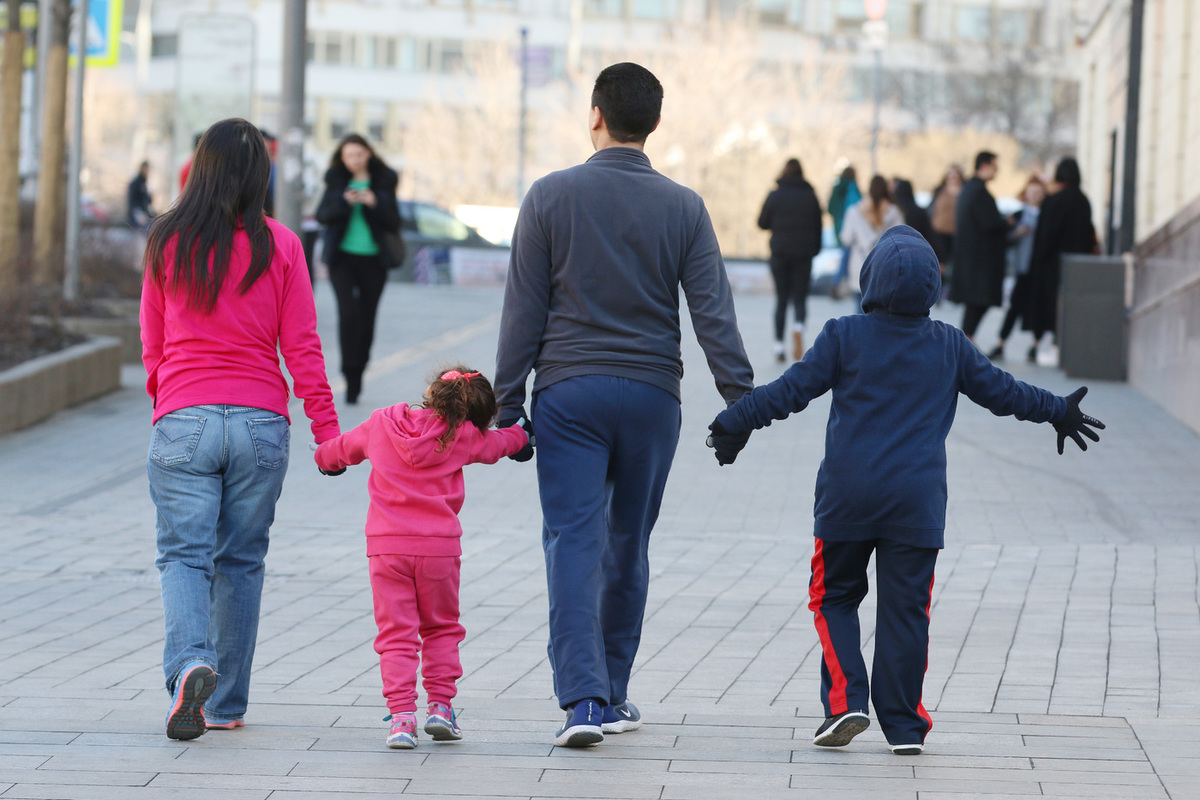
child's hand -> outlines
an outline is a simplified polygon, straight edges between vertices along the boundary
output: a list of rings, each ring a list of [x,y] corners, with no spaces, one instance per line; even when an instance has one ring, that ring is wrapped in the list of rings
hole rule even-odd
[[[321,474],[329,476],[337,476],[347,472],[345,467],[335,470],[329,471],[322,468],[318,465],[318,469]],[[315,442],[309,442],[309,448],[314,454],[318,451],[319,447]],[[316,459],[315,454],[313,459]]]
[[[505,428],[515,426],[520,426],[526,433],[528,438],[528,442],[522,449],[515,453],[508,456],[511,460],[519,462],[526,462],[532,459],[534,454],[535,439],[531,422],[528,418],[523,415],[518,418],[512,419],[502,420],[497,423],[497,428]]]
[[[737,456],[747,443],[750,436],[750,430],[740,434],[730,434],[721,423],[718,416],[709,427],[711,434],[706,440],[706,444],[715,450],[715,457],[720,465],[733,464]]]
[[[1078,445],[1081,450],[1087,451],[1087,443],[1080,437],[1080,433],[1095,441],[1099,442],[1099,435],[1088,426],[1100,429],[1105,429],[1105,425],[1100,421],[1082,413],[1079,407],[1079,401],[1087,394],[1087,387],[1081,387],[1066,397],[1068,406],[1066,414],[1054,426],[1058,434],[1057,444],[1058,454],[1063,455],[1065,440],[1068,436]]]

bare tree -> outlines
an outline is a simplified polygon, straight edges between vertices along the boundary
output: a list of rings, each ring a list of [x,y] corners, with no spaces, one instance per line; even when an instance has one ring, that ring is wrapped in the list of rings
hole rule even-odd
[[[20,25],[20,0],[7,0],[7,28],[3,44],[3,61],[0,65],[0,297],[10,297],[18,285],[18,259],[20,247],[19,212],[19,150],[23,69],[25,38]]]
[[[49,51],[46,55],[43,106],[41,156],[34,226],[34,284],[40,286],[47,286],[56,282],[60,276],[63,264],[63,242],[65,226],[65,191],[64,170],[68,59],[71,6],[70,0],[53,0],[50,23],[51,27]]]

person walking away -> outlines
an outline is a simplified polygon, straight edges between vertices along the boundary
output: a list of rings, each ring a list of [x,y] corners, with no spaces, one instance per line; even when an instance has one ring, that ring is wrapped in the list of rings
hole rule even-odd
[[[644,152],[645,140],[658,125],[664,89],[654,75],[638,64],[622,63],[606,67],[595,80],[589,116],[590,137],[596,153],[584,163],[534,181],[522,204],[514,232],[498,342],[496,386],[501,428],[524,416],[526,377],[534,370],[532,415],[549,597],[549,654],[557,699],[567,718],[554,737],[554,745],[573,747],[599,744],[607,733],[631,731],[642,725],[639,712],[628,697],[630,674],[640,640],[649,577],[648,546],[679,436],[681,359],[680,287],[718,391],[729,404],[753,387],[753,373],[738,331],[732,295],[710,218],[699,195],[655,172]],[[532,458],[531,447],[513,458]]]
[[[352,405],[358,402],[374,336],[377,310],[391,264],[386,240],[387,234],[398,232],[401,224],[396,195],[399,177],[375,152],[365,138],[352,132],[343,138],[336,149],[324,178],[325,190],[316,212],[317,221],[325,227],[322,253],[337,300],[341,370],[346,382],[346,402]]]
[[[811,185],[804,178],[799,159],[791,158],[786,162],[775,189],[767,196],[758,219],[759,228],[770,231],[770,268],[775,287],[776,299],[774,322],[775,354],[778,361],[785,361],[784,332],[789,301],[793,307],[792,351],[794,361],[803,357],[803,337],[813,258],[821,251],[822,215],[819,201]]]
[[[963,185],[963,173],[959,165],[951,165],[947,170],[942,181],[934,191],[929,208],[930,219],[934,235],[933,247],[938,256],[944,283],[947,276],[947,269],[952,267],[954,247],[956,204]]]
[[[1028,354],[1029,361],[1035,362],[1039,345],[1046,333],[1055,334],[1062,258],[1064,254],[1098,252],[1090,202],[1080,188],[1081,176],[1077,160],[1068,157],[1061,160],[1056,169],[1054,179],[1059,189],[1044,200],[1035,237],[1030,263],[1029,311],[1023,325],[1034,333],[1034,342]]]
[[[886,230],[903,223],[903,215],[891,198],[886,179],[876,174],[871,180],[867,197],[848,210],[843,225],[842,241],[849,247],[850,255],[848,266],[848,285],[854,301],[854,310],[857,314],[861,308],[860,272],[865,259],[880,237]]]
[[[147,391],[153,400],[153,428],[147,462],[150,494],[157,510],[156,539],[165,627],[163,667],[171,703],[166,720],[166,736],[181,740],[195,739],[207,730],[241,728],[247,708],[269,533],[288,464],[290,432],[288,383],[280,367],[280,353],[318,444],[340,433],[316,327],[314,300],[299,240],[289,229],[263,215],[269,167],[265,145],[256,128],[242,119],[228,119],[215,124],[202,136],[185,189],[175,205],[152,223],[145,256],[140,318]]]
[[[928,212],[917,204],[911,182],[901,178],[895,178],[892,184],[892,194],[903,215],[904,223],[918,232],[932,247],[936,237],[934,233]]]
[[[492,386],[482,374],[459,364],[431,382],[420,405],[401,403],[374,411],[366,422],[316,448],[315,461],[321,470],[332,474],[368,459],[371,463],[366,533],[369,570],[378,633],[375,639],[391,726],[385,743],[392,749],[413,749],[417,746],[416,714],[418,662],[428,700],[424,731],[435,741],[460,740],[462,735],[453,706],[457,681],[463,674],[458,648],[465,636],[459,608],[462,527],[458,517],[465,498],[463,466],[472,463],[494,464],[503,456],[515,454],[528,444],[528,435],[521,425],[489,431],[497,410]]]
[[[148,188],[149,161],[142,161],[137,173],[127,186],[127,221],[130,226],[139,231],[145,231],[155,215],[152,209],[152,197]]]
[[[1011,224],[999,212],[994,198],[987,190],[986,183],[994,178],[997,172],[996,154],[984,150],[976,156],[974,176],[964,184],[957,202],[950,300],[965,305],[961,329],[972,342],[979,324],[988,309],[1003,304],[1003,282],[1005,274],[1007,239]]]
[[[989,359],[996,360],[1003,358],[1004,347],[1007,339],[1015,327],[1017,321],[1027,316],[1031,287],[1029,273],[1034,241],[1042,202],[1045,196],[1045,186],[1040,177],[1034,175],[1029,178],[1021,196],[1023,205],[1015,227],[1010,235],[1010,252],[1016,277],[1009,301],[1009,307],[1000,331],[998,344],[988,354]],[[1036,341],[1033,349],[1031,361],[1036,361]]]
[[[946,439],[954,419],[959,393],[996,414],[1054,424],[1060,456],[1068,436],[1086,451],[1085,436],[1097,442],[1103,425],[1079,409],[1086,386],[1064,398],[1022,382],[991,364],[958,329],[928,317],[940,294],[940,268],[932,247],[912,229],[905,225],[887,230],[862,269],[864,314],[828,320],[803,360],[715,417],[710,440],[719,464],[732,464],[753,431],[804,410],[816,397],[832,392],[824,456],[816,480],[814,516],[815,541],[808,601],[822,650],[820,697],[826,718],[815,731],[814,745],[841,748],[869,726],[869,699],[892,753],[905,756],[922,754],[933,721],[921,702],[928,656],[929,613],[936,558],[944,545],[947,497]],[[869,676],[863,658],[858,608],[868,592],[868,562],[875,557],[877,601],[874,660]]]
[[[828,207],[834,230],[835,238],[842,250],[842,256],[837,273],[834,277],[830,295],[836,299],[841,296],[842,287],[847,279],[850,247],[840,238],[846,212],[863,199],[858,187],[855,168],[847,163],[831,191]]]

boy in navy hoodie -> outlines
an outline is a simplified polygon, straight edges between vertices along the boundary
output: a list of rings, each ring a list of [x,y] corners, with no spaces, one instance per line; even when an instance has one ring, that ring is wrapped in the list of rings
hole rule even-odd
[[[721,465],[732,463],[753,431],[804,409],[812,399],[833,390],[824,457],[817,476],[814,514],[816,539],[809,593],[823,655],[821,697],[826,717],[812,740],[817,746],[842,747],[868,727],[868,674],[861,653],[858,607],[868,591],[867,564],[875,553],[878,596],[875,655],[870,677],[870,698],[892,753],[918,755],[933,724],[921,701],[928,649],[929,611],[936,558],[943,545],[947,496],[945,441],[954,418],[959,392],[998,415],[1055,425],[1060,455],[1067,436],[1087,450],[1080,433],[1096,442],[1103,424],[1078,409],[1086,386],[1064,398],[1022,382],[992,364],[958,328],[928,318],[942,288],[938,260],[929,244],[914,229],[899,225],[886,231],[866,260],[861,274],[864,314],[829,320],[805,357],[770,384],[758,387],[715,418],[709,443]]]

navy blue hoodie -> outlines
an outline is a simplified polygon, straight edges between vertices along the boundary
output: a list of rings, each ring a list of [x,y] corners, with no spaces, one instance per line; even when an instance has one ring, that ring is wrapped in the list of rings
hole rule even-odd
[[[828,541],[859,541],[885,537],[919,547],[943,547],[947,496],[945,441],[954,419],[959,392],[996,414],[1038,422],[1056,422],[1066,414],[1066,399],[1017,380],[991,363],[959,329],[928,317],[941,289],[938,260],[929,244],[912,227],[899,226],[886,230],[862,267],[863,309],[868,313],[829,320],[804,357],[772,383],[760,386],[717,417],[730,434],[761,428],[806,408],[810,401],[832,389],[832,404],[826,432],[826,451],[816,480],[815,536]]]

